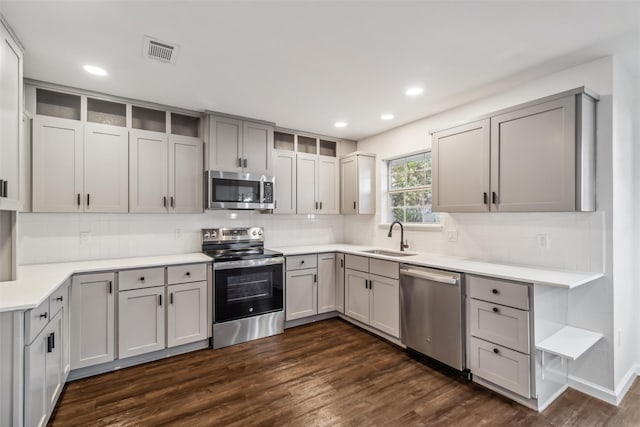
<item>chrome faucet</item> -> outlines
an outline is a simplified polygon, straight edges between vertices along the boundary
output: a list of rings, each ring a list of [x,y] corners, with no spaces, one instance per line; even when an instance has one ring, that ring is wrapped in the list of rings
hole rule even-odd
[[[392,237],[392,230],[394,225],[396,224],[400,225],[401,230],[400,247],[400,251],[405,251],[403,250],[409,247],[408,243],[404,241],[404,230],[403,225],[400,221],[396,220],[391,223],[388,234],[389,239],[390,238]]]

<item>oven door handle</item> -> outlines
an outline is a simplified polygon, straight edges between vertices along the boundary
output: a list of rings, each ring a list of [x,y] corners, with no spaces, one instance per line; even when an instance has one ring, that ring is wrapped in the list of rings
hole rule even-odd
[[[224,270],[241,268],[254,267],[266,266],[273,265],[284,264],[284,257],[277,257],[269,258],[232,261],[213,262],[213,270]]]

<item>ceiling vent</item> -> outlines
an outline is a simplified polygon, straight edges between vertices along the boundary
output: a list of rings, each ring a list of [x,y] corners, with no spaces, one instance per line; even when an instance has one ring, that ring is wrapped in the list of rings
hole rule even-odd
[[[143,54],[144,57],[164,63],[175,64],[177,58],[179,47],[178,45],[173,44],[146,36],[144,37]]]

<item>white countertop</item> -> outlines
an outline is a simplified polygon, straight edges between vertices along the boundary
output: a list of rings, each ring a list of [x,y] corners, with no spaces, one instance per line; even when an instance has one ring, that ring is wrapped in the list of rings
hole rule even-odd
[[[202,253],[185,254],[115,259],[81,261],[73,262],[29,265],[19,266],[17,273],[18,280],[4,282],[0,282],[0,312],[23,310],[34,308],[41,303],[73,274],[130,269],[161,266],[210,262],[211,258]]]
[[[270,249],[282,252],[285,256],[292,255],[314,253],[339,252],[401,262],[415,265],[488,276],[531,283],[535,285],[543,285],[567,288],[574,288],[591,282],[604,276],[603,273],[579,272],[573,271],[546,269],[533,267],[503,264],[425,253],[407,251],[416,255],[400,257],[393,257],[375,254],[366,253],[362,251],[374,249],[374,247],[343,244],[329,244],[325,245],[280,247]]]

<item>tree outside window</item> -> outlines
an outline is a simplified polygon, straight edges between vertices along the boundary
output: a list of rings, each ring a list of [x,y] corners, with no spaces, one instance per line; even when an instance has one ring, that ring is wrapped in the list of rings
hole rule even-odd
[[[439,223],[439,216],[431,211],[432,194],[431,159],[431,152],[425,152],[388,161],[388,217],[391,221],[398,220],[407,223]]]

